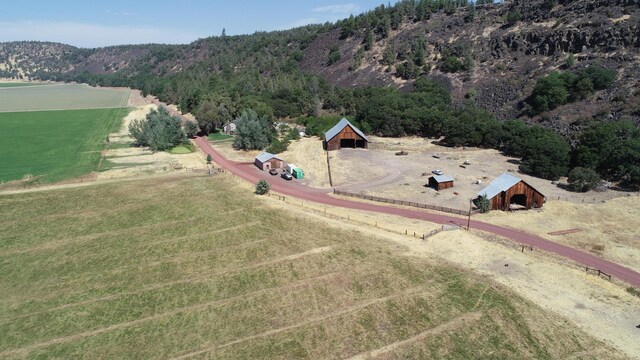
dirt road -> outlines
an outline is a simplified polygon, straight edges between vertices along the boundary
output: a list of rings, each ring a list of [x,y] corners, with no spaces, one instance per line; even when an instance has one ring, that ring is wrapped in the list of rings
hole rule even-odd
[[[294,181],[286,181],[276,176],[271,176],[267,173],[260,171],[250,163],[240,163],[229,161],[213,149],[205,137],[199,137],[194,140],[202,151],[212,156],[214,162],[236,175],[252,183],[256,183],[260,178],[269,182],[273,191],[296,198],[339,207],[390,214],[442,224],[449,224],[454,223],[466,227],[466,219],[450,216],[399,208],[395,208],[372,204],[336,198],[329,196],[330,190],[317,189],[304,186]],[[544,239],[536,235],[513,229],[471,220],[471,227],[507,238],[517,243],[524,244],[562,256],[585,266],[598,269],[640,289],[640,274],[626,267],[605,260],[585,252]]]

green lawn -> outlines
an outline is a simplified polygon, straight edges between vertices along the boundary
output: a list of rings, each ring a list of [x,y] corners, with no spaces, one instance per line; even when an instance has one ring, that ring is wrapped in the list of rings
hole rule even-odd
[[[193,152],[193,151],[190,147],[182,145],[180,145],[168,150],[169,153],[172,154],[188,154]]]
[[[0,196],[0,358],[119,359],[131,358],[302,359],[346,358],[377,349],[384,358],[522,359],[568,358],[575,353],[597,351],[600,358],[616,358],[616,354],[569,323],[485,279],[432,260],[404,255],[405,248],[350,230],[343,230],[272,208],[227,176],[166,177],[57,190]]]
[[[83,175],[96,169],[107,134],[117,130],[121,125],[122,118],[127,114],[129,109],[107,109],[0,113],[0,181],[18,180],[27,174],[42,176],[41,182],[53,182]]]
[[[233,136],[216,132],[218,133],[212,133],[208,135],[208,140],[211,141],[217,141],[228,140],[233,138]]]
[[[36,111],[103,108],[120,107],[126,107],[130,91],[102,88],[94,88],[86,85],[74,84],[54,84],[45,86],[24,86],[4,88],[0,89],[0,112]]]

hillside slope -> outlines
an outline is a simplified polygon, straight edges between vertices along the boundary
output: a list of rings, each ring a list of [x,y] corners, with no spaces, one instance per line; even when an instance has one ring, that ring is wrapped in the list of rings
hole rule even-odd
[[[640,10],[635,0],[534,0],[452,9],[435,9],[420,13],[421,2],[403,1],[390,8],[380,7],[370,12],[339,22],[335,25],[311,26],[286,31],[239,36],[202,39],[188,45],[151,45],[119,46],[95,49],[80,49],[61,44],[25,42],[0,44],[0,77],[27,77],[87,81],[88,77],[110,75],[120,80],[114,84],[137,86],[151,82],[140,78],[194,74],[192,78],[203,80],[216,74],[255,71],[265,78],[281,76],[297,66],[304,72],[321,76],[328,84],[340,87],[389,86],[411,89],[414,78],[425,75],[438,80],[451,90],[455,103],[471,99],[480,107],[491,111],[500,119],[524,118],[531,122],[538,122],[567,134],[578,127],[583,119],[595,117],[602,120],[628,118],[640,123],[640,64]],[[532,118],[525,101],[531,93],[537,79],[556,70],[568,70],[568,61],[576,71],[594,63],[617,72],[617,80],[613,88]],[[167,91],[165,85],[148,88],[149,92]],[[461,64],[461,69],[447,68],[449,60]]]

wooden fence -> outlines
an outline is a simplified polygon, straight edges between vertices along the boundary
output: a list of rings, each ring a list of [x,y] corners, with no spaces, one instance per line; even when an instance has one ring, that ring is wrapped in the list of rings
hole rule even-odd
[[[424,209],[437,211],[460,215],[469,215],[469,211],[460,210],[446,207],[408,201],[385,198],[354,193],[347,192],[334,189],[334,194],[339,195],[353,197],[373,201],[413,207]],[[470,211],[472,215],[480,212],[478,209]]]
[[[606,277],[610,282],[611,280],[611,275],[608,274],[598,269],[586,267],[585,266],[585,270],[587,273],[591,272],[598,275],[599,277],[602,276]]]

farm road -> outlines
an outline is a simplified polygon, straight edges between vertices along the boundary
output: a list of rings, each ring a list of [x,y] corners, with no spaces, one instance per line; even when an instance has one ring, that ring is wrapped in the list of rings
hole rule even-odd
[[[317,189],[308,187],[293,181],[287,182],[278,177],[272,177],[268,173],[257,170],[252,163],[241,163],[230,161],[212,148],[205,137],[196,137],[195,142],[203,152],[212,156],[214,162],[236,175],[254,184],[261,179],[267,180],[271,184],[271,189],[279,193],[301,199],[323,204],[345,208],[382,213],[423,220],[439,224],[449,224],[454,223],[466,227],[466,219],[458,217],[424,212],[408,209],[391,207],[336,198],[329,195],[330,190]],[[615,263],[600,258],[580,250],[553,242],[536,235],[513,229],[490,224],[478,221],[472,221],[473,228],[507,238],[517,243],[524,244],[556,254],[586,266],[598,269],[640,289],[640,273]]]

